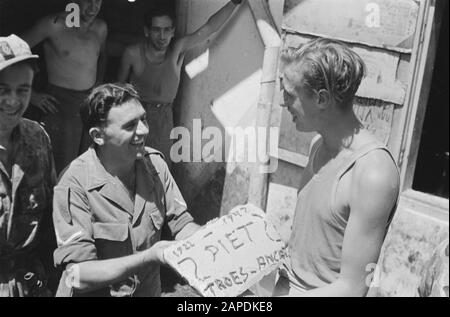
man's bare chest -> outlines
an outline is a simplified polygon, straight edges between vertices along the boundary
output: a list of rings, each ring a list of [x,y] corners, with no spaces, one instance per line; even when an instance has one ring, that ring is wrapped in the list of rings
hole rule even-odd
[[[83,58],[94,58],[99,56],[101,45],[99,36],[93,32],[89,32],[85,34],[78,33],[74,32],[61,32],[49,40],[47,48],[54,54],[61,58]]]

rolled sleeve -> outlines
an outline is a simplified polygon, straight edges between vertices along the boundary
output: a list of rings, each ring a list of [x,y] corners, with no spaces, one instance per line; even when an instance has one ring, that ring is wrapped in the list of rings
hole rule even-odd
[[[56,266],[65,268],[68,264],[75,263],[80,263],[88,261],[97,260],[97,251],[95,245],[95,241],[93,237],[93,226],[89,206],[86,197],[80,189],[69,187],[57,186],[54,191],[54,204],[53,217],[58,246],[54,254],[54,261]]]

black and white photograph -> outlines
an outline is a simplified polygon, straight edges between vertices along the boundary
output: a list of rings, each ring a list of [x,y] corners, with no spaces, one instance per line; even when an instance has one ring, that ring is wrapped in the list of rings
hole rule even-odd
[[[167,311],[209,314],[215,312],[278,312],[280,298],[322,297],[449,297],[449,0],[0,0],[0,297],[135,297],[172,298]]]

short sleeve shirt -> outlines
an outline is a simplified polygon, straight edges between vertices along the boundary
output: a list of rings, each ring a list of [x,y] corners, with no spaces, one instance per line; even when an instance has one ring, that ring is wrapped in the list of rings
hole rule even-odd
[[[104,260],[128,256],[148,249],[161,239],[162,224],[166,223],[174,236],[194,220],[188,212],[186,204],[160,153],[147,147],[145,157],[136,161],[136,192],[134,203],[122,186],[114,181],[112,177],[104,168],[97,156],[95,149],[91,148],[82,156],[73,162],[64,174],[55,189],[53,216],[58,243],[58,247],[54,255],[55,265],[63,267],[72,264],[98,260]],[[154,265],[143,272],[139,272],[125,281],[85,296],[111,296],[115,297],[126,296],[160,296],[161,291],[159,269],[159,265]],[[57,295],[70,296],[74,293],[64,280],[67,276],[67,272],[63,275]]]

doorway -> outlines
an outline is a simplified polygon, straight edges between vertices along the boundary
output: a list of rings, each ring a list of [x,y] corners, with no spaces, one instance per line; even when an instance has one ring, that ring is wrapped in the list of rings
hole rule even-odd
[[[448,1],[445,6],[445,11],[437,47],[436,58],[431,87],[425,118],[414,178],[413,187],[414,190],[449,199],[449,91],[448,87],[449,77],[449,43],[448,39],[449,27]]]

